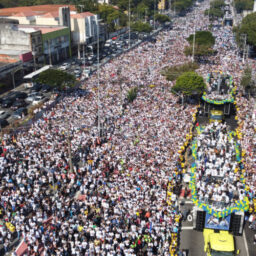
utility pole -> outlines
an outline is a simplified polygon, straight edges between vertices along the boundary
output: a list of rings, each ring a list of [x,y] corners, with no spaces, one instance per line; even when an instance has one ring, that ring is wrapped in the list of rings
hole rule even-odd
[[[156,0],[154,0],[154,31],[155,29],[155,13],[156,5],[155,7],[156,3]]]
[[[192,63],[194,63],[194,59],[195,49],[195,26],[194,28],[193,40],[192,53]]]
[[[48,38],[48,47],[49,59],[49,63],[51,67],[52,65],[51,52],[50,41]]]
[[[128,12],[129,12],[128,14],[129,18],[129,49],[130,47],[131,33],[131,29],[130,24],[131,26],[130,22],[131,24],[131,19],[130,15],[131,17],[130,8],[130,0],[129,0]]]
[[[241,34],[241,40],[243,40],[243,58],[242,61],[244,65],[245,62],[246,52],[246,48],[247,34]]]
[[[69,159],[70,173],[74,172],[73,171],[72,157],[71,152],[71,142],[70,131],[68,128],[68,151]]]
[[[99,126],[101,126],[100,119],[100,93],[99,76],[99,20],[97,16],[97,97],[98,113],[98,137],[102,136],[101,135],[101,130],[100,132],[101,127]]]

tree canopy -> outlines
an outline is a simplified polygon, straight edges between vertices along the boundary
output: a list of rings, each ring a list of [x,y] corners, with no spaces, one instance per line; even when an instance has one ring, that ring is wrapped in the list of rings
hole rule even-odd
[[[236,0],[234,1],[236,10],[238,13],[244,12],[242,11],[246,10],[253,10],[253,8],[254,0]]]
[[[244,89],[251,87],[252,83],[252,70],[251,68],[247,66],[244,70],[244,72],[240,83]]]
[[[173,9],[180,14],[182,14],[188,10],[193,4],[193,0],[177,0],[173,2]]]
[[[155,16],[155,20],[159,22],[159,23],[163,23],[171,21],[170,20],[170,18],[166,15],[160,14],[156,14]]]
[[[76,84],[75,83],[76,80],[74,76],[63,71],[59,70],[51,69],[49,69],[39,74],[38,79],[37,77],[36,82],[38,82],[42,84],[46,84],[52,87],[56,88],[63,89],[66,87],[72,87]]]
[[[195,71],[195,70],[199,68],[199,65],[196,63],[188,62],[190,63],[187,63],[180,65],[173,66],[165,68],[162,72],[162,75],[164,75],[168,81],[172,81],[176,80],[179,76],[185,72]]]
[[[220,18],[222,18],[224,16],[224,12],[225,2],[222,0],[215,0],[210,3],[210,9],[205,10],[205,15],[209,15],[210,20],[214,20]]]
[[[214,37],[210,31],[196,31],[195,38],[195,49],[194,54],[199,57],[201,56],[210,55],[214,53],[214,51],[212,48],[215,42],[215,38]],[[191,46],[185,47],[185,51],[184,51],[186,56],[191,55],[192,55],[193,49],[193,39],[194,35],[192,33],[187,39]]]
[[[203,77],[199,76],[197,73],[193,72],[186,72],[177,78],[176,83],[172,88],[172,90],[178,93],[181,93],[187,96],[189,96],[195,94],[202,94],[206,89],[206,85],[204,82]]]
[[[241,26],[234,28],[234,32],[236,32],[236,37],[238,44],[242,45],[241,44],[241,39],[240,41],[241,35],[242,34],[246,34],[247,36],[247,43],[255,47],[256,47],[256,13],[254,13],[247,15],[242,21]]]
[[[152,30],[152,26],[151,28],[150,24],[138,21],[139,22],[133,22],[135,23],[131,24],[131,30],[139,32],[143,32],[150,33]]]
[[[215,38],[214,37],[210,31],[196,31],[195,36],[195,44],[199,46],[204,46],[211,47],[213,46],[215,42]],[[191,34],[187,39],[191,46],[193,43],[193,34]]]

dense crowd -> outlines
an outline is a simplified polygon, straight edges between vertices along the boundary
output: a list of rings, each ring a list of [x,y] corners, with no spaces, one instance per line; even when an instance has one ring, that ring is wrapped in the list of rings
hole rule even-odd
[[[197,185],[197,192],[199,196],[199,200],[214,205],[218,209],[226,207],[236,200],[243,200],[245,195],[245,189],[241,181],[241,170],[236,158],[236,154],[234,138],[231,135],[226,124],[221,124],[217,122],[207,125],[197,138],[197,171],[196,173],[198,181]]]
[[[159,74],[163,67],[189,61],[182,51],[187,44],[186,38],[193,32],[193,25],[198,31],[208,28],[208,19],[203,13],[209,3],[203,3],[196,13],[190,13],[184,18],[175,18],[173,31],[161,31],[155,44],[145,42],[102,67],[99,74],[100,80],[99,92],[97,85],[97,74],[93,75],[81,89],[65,96],[49,111],[45,111],[42,118],[34,122],[29,130],[12,134],[5,134],[2,139],[0,163],[1,187],[1,219],[14,225],[16,232],[11,232],[12,228],[6,230],[3,225],[0,229],[0,241],[7,252],[15,234],[24,240],[28,246],[27,255],[39,255],[42,250],[48,255],[116,255],[169,255],[169,246],[176,243],[174,237],[178,233],[180,214],[177,208],[177,200],[171,206],[166,203],[167,183],[172,180],[179,184],[182,178],[181,169],[177,162],[179,158],[179,150],[184,143],[192,125],[192,116],[197,107],[189,105],[183,106],[177,103],[177,98],[167,89],[170,84]],[[224,62],[224,71],[240,73],[240,61],[233,51],[235,46],[230,28],[213,28],[217,37],[216,46],[220,53],[215,57],[216,69],[222,69],[222,56],[228,56]],[[255,186],[255,158],[253,145],[256,139],[245,139],[254,134],[251,128],[245,134],[242,146],[251,147],[251,157],[246,160],[252,174],[252,182]],[[127,91],[134,87],[138,88],[137,97],[131,104],[126,100]],[[200,74],[207,75],[213,67],[205,62],[199,69]],[[242,115],[248,129],[250,119]],[[99,94],[100,104],[96,103]],[[98,124],[101,129],[99,137]]]

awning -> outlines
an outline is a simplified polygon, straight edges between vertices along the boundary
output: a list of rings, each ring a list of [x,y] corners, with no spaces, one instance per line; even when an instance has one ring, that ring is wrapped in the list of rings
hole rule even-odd
[[[24,75],[24,79],[31,79],[37,75],[47,70],[52,66],[49,65],[47,65],[43,67],[25,76]]]

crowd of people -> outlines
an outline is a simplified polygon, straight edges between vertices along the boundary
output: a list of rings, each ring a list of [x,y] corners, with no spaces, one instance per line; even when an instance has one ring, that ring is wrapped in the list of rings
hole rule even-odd
[[[245,186],[241,182],[241,169],[236,157],[235,140],[230,134],[229,128],[226,124],[215,122],[206,126],[197,138],[197,158],[196,162],[197,166],[197,170],[196,174],[198,181],[196,185],[197,187],[197,193],[199,197],[199,200],[213,205],[218,209],[226,207],[232,204],[236,200],[243,200],[245,195]]]
[[[183,106],[177,103],[178,99],[168,88],[173,84],[160,75],[160,71],[166,66],[182,64],[191,60],[182,53],[187,43],[186,39],[192,32],[195,25],[198,31],[208,28],[208,18],[204,16],[204,10],[209,6],[209,2],[203,2],[196,12],[189,13],[185,18],[178,18],[173,21],[173,31],[163,31],[158,34],[156,43],[144,42],[134,49],[104,65],[100,71],[99,92],[96,73],[84,84],[82,88],[62,97],[60,101],[50,110],[45,111],[42,117],[33,123],[29,130],[3,135],[0,160],[1,191],[1,219],[6,223],[10,223],[14,226],[6,230],[3,224],[0,230],[0,240],[6,253],[15,235],[24,240],[28,247],[26,255],[39,255],[43,250],[45,255],[104,255],[108,256],[127,255],[169,255],[170,245],[177,246],[175,237],[179,231],[180,212],[175,201],[171,205],[166,202],[168,182],[180,183],[182,179],[181,168],[177,163],[179,159],[179,150],[184,143],[192,125],[192,116],[197,106],[189,105]],[[224,56],[232,57],[233,41],[229,41],[233,32],[226,28],[215,29],[213,26],[219,53],[215,57],[216,69],[222,68],[222,62],[217,62]],[[225,68],[232,72],[240,71],[239,58],[234,55],[237,61],[226,59]],[[245,135],[243,144],[246,148],[251,147],[251,156],[255,157],[253,145],[255,138],[246,142],[246,135],[251,136],[252,128]],[[126,99],[128,91],[137,86],[137,97],[131,104]],[[214,67],[206,63],[197,70],[203,75],[208,74]],[[255,171],[254,162],[248,157],[248,168]],[[251,180],[255,183],[255,172]],[[246,123],[251,119],[244,117]]]

